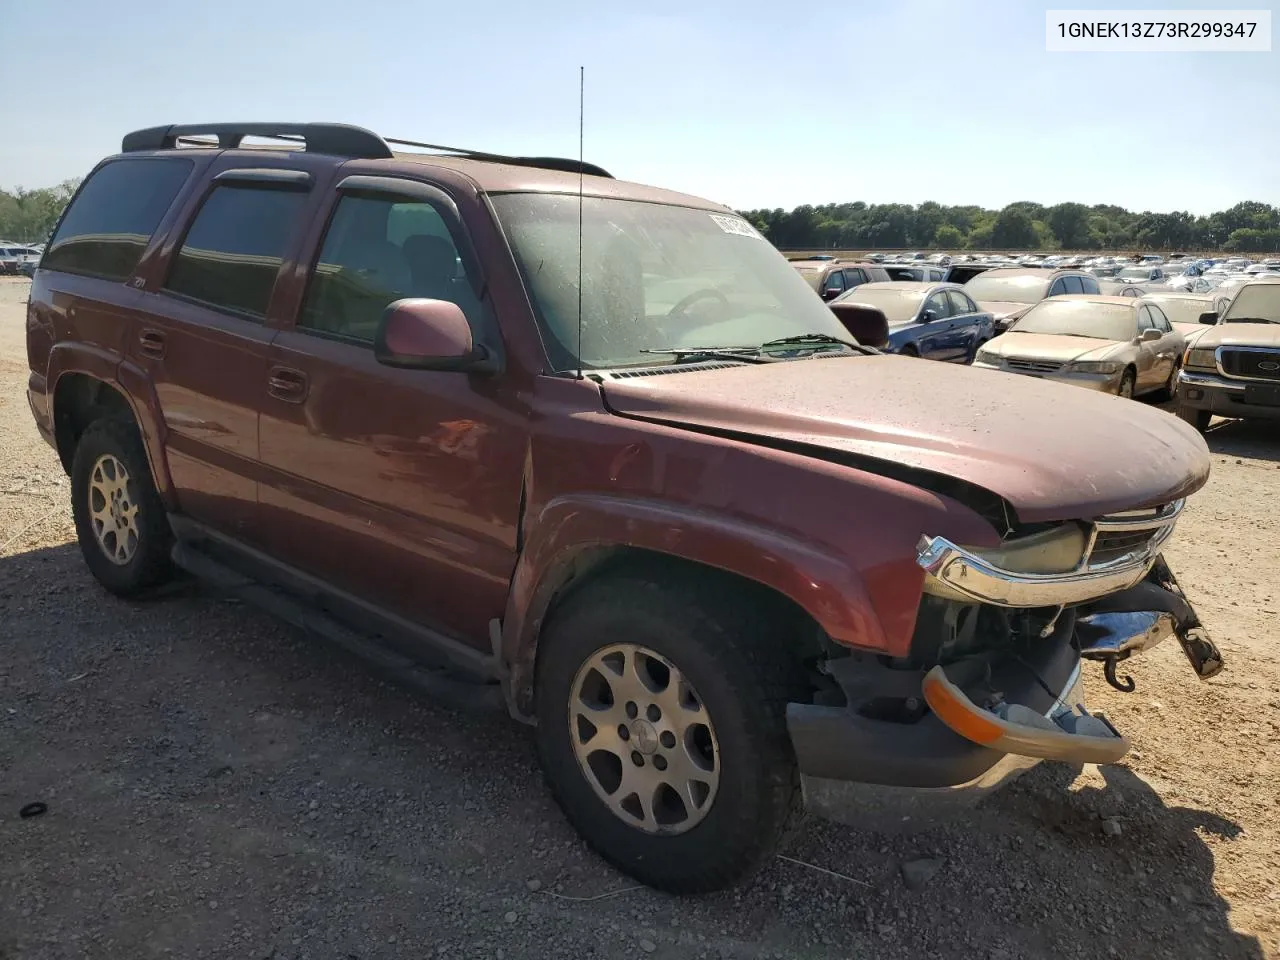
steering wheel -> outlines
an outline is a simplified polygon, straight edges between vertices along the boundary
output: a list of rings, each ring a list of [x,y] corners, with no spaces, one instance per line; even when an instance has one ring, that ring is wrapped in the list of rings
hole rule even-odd
[[[668,313],[669,317],[682,316],[692,304],[704,299],[718,299],[723,306],[728,307],[729,302],[722,292],[715,288],[703,288],[684,297],[675,304]]]

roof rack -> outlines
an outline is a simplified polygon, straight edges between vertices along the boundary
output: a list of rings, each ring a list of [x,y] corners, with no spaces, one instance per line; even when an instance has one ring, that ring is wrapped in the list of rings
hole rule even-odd
[[[510,156],[401,139],[384,138],[366,128],[338,123],[284,123],[250,122],[170,125],[142,129],[127,134],[122,140],[122,152],[175,149],[181,141],[186,144],[234,149],[239,147],[245,137],[250,136],[304,144],[307,151],[363,159],[388,159],[394,156],[390,144],[433,150],[458,158],[562,171],[612,179],[612,175],[595,164],[565,158]]]
[[[392,157],[392,151],[385,141],[375,133],[361,127],[331,123],[256,123],[173,124],[133,131],[122,139],[122,152],[129,152],[175,148],[177,139],[201,135],[216,136],[220,148],[231,149],[238,147],[246,136],[288,140],[294,142],[303,141],[308,151],[365,159],[384,159]]]
[[[459,158],[570,172],[613,179],[610,173],[597,165],[588,162],[556,157],[538,157],[512,156],[388,137],[385,143],[439,151]]]

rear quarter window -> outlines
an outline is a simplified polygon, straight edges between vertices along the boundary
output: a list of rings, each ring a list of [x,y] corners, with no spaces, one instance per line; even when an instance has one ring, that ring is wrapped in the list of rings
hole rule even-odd
[[[112,161],[98,168],[89,178],[72,201],[56,230],[42,259],[41,268],[123,281],[131,275],[153,233],[191,173],[194,164],[187,158],[132,158]]]

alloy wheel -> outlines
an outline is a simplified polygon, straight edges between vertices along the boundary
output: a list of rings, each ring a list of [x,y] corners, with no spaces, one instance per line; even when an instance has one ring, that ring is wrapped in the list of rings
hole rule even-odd
[[[138,505],[132,492],[129,473],[121,461],[111,454],[104,454],[97,459],[90,474],[88,496],[90,517],[95,538],[104,555],[113,563],[122,566],[127,565],[136,554],[140,538],[138,524]]]
[[[642,645],[623,643],[600,648],[585,661],[573,679],[568,716],[572,745],[579,767],[597,795],[618,818],[638,829],[650,834],[680,834],[703,821],[713,805],[720,780],[720,754],[710,714],[694,689],[673,663]]]

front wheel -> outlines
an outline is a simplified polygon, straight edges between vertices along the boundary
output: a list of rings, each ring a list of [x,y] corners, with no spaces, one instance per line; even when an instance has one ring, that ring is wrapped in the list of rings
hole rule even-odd
[[[1207,431],[1212,416],[1211,411],[1191,408],[1184,406],[1179,406],[1177,410],[1177,416],[1185,422],[1191,425],[1198,431],[1202,433]]]
[[[800,667],[788,654],[782,635],[754,604],[720,590],[673,583],[641,574],[623,574],[583,587],[558,609],[541,641],[537,674],[538,743],[541,763],[555,798],[580,834],[611,864],[646,884],[673,893],[702,893],[731,886],[763,865],[802,810],[799,778],[785,723],[786,704],[808,693]]]
[[[1117,395],[1122,398],[1133,399],[1135,390],[1136,376],[1132,370],[1126,370],[1123,375],[1117,390]]]

